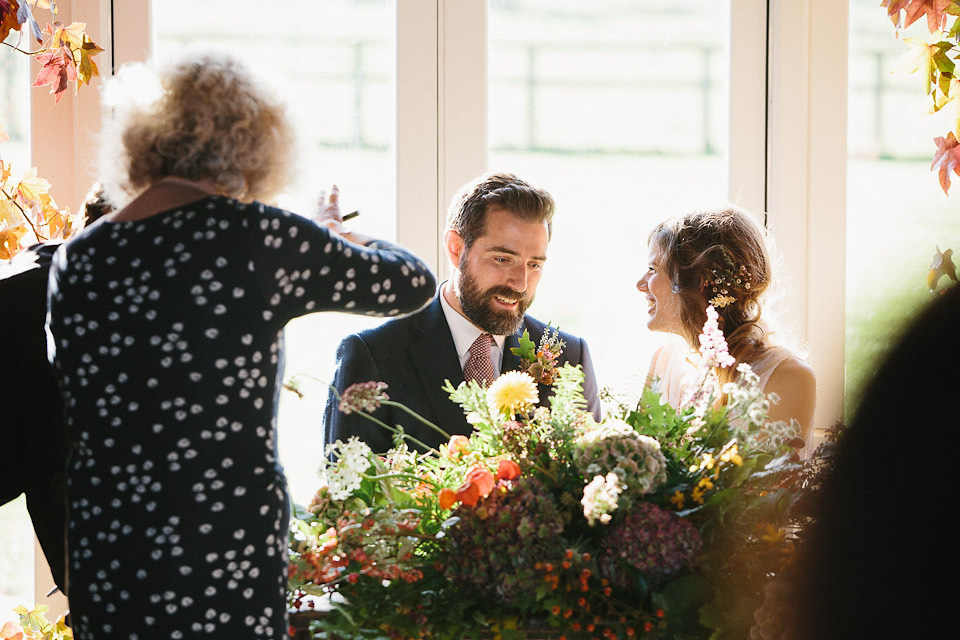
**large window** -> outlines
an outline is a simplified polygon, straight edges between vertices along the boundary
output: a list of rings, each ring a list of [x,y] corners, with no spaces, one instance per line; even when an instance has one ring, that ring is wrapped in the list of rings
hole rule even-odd
[[[588,3],[535,0],[491,0],[489,15],[489,169],[511,171],[552,192],[558,204],[548,263],[532,314],[585,338],[590,346],[600,384],[616,391],[636,390],[643,384],[653,347],[663,338],[646,330],[646,304],[634,286],[647,267],[647,236],[655,224],[667,217],[728,203],[727,139],[728,135],[729,2],[656,0],[629,3],[607,0]]]

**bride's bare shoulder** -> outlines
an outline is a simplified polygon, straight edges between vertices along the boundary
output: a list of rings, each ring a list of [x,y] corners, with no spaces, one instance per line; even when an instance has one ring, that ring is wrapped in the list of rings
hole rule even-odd
[[[816,374],[809,364],[797,357],[790,357],[779,364],[773,372],[764,388],[765,393],[775,392],[780,398],[780,402],[771,407],[770,418],[776,420],[797,419],[805,436],[812,426],[816,400]]]

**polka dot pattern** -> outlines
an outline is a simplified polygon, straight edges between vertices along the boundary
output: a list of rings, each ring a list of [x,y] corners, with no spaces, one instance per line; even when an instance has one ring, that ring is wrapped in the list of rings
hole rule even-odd
[[[276,454],[276,411],[282,360],[282,328],[292,318],[309,312],[336,310],[385,317],[414,311],[433,297],[435,278],[417,258],[385,242],[369,248],[350,244],[303,218],[275,208],[213,196],[187,206],[131,222],[102,222],[86,230],[58,251],[51,274],[49,331],[52,358],[64,391],[73,452],[68,472],[68,545],[70,605],[76,638],[285,638],[286,535],[289,517],[285,478]]]

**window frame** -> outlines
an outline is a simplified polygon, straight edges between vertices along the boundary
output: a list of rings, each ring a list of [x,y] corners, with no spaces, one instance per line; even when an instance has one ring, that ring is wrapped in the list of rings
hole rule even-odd
[[[818,404],[815,420],[819,430],[842,419],[844,388],[846,155],[848,2],[824,3],[811,0],[731,0],[730,41],[731,45],[729,171],[730,201],[764,214],[782,257],[779,273],[790,288],[783,314],[789,329],[806,343],[818,380]],[[396,130],[397,240],[424,257],[442,278],[450,273],[442,246],[445,209],[458,187],[487,169],[487,0],[397,0]],[[99,91],[86,87],[77,94],[68,93],[58,105],[37,95],[31,102],[31,161],[53,185],[54,198],[76,211],[95,173],[95,137],[100,125]],[[148,59],[151,48],[150,0],[75,0],[59,4],[61,21],[85,20],[88,33],[106,51],[96,59],[103,77],[125,62]],[[36,599],[43,602],[51,584],[42,561],[38,561],[35,584]],[[40,71],[35,61],[31,73]]]

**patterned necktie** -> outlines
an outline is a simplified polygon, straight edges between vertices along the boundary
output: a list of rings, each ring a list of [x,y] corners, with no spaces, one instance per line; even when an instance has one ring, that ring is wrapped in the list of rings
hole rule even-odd
[[[494,371],[491,356],[491,348],[493,341],[493,337],[488,333],[481,333],[471,346],[469,350],[470,356],[464,368],[464,376],[466,381],[476,380],[483,386],[488,386],[494,379]]]

